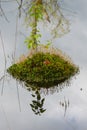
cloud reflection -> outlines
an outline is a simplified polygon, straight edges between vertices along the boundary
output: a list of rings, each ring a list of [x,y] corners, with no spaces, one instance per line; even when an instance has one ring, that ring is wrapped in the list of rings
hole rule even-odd
[[[87,56],[87,33],[86,35],[87,29],[87,6],[87,1],[85,0],[72,0],[66,0],[69,6],[73,11],[73,9],[78,11],[77,18],[78,18],[77,22],[73,22],[72,28],[70,34],[67,35],[60,39],[56,40],[55,45],[71,56],[71,57],[75,63],[80,66],[81,69],[80,74],[77,78],[77,79],[72,81],[71,87],[65,88],[61,91],[59,93],[55,92],[53,93],[55,94],[50,94],[46,95],[46,99],[44,105],[47,109],[45,113],[41,116],[39,117],[34,115],[29,105],[32,99],[32,97],[30,93],[20,86],[19,85],[19,90],[21,106],[21,112],[19,111],[17,95],[17,91],[15,83],[15,81],[11,79],[9,84],[5,83],[4,91],[3,96],[0,96],[0,103],[1,104],[2,103],[10,126],[12,130],[87,130],[87,114],[86,116],[87,110]],[[1,22],[0,20],[0,28],[2,29],[4,37],[4,42],[6,47],[7,53],[11,54],[13,47],[14,35],[15,27],[12,23],[14,20],[14,15],[11,14],[10,17],[12,17],[12,21],[10,25],[5,22]],[[64,95],[70,102],[70,104],[65,117],[64,119],[64,109],[61,109],[61,107],[58,107],[59,101],[63,101],[64,99]],[[6,130],[8,129],[7,122],[5,118],[2,109],[0,104],[0,107],[0,129],[2,130]],[[17,53],[27,52],[25,50],[23,41],[22,40],[21,49],[17,47]],[[0,65],[0,74],[3,69],[3,64],[4,66],[2,52],[0,51],[1,60]],[[6,3],[5,7],[7,8],[8,6]],[[80,88],[84,89],[82,90],[84,91],[80,91]],[[1,82],[0,84],[0,89],[1,87]],[[9,7],[13,8],[12,6]]]

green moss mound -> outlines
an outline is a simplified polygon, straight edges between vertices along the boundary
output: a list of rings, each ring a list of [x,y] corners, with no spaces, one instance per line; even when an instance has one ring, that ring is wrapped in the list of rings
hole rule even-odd
[[[14,64],[10,67],[7,70],[8,73],[12,75],[12,76],[18,80],[25,82],[27,84],[29,84],[41,87],[49,87],[63,83],[69,79],[77,73],[79,69],[73,64],[61,57],[59,55],[47,53],[39,52],[40,53],[33,54],[32,57],[27,57],[24,61]]]

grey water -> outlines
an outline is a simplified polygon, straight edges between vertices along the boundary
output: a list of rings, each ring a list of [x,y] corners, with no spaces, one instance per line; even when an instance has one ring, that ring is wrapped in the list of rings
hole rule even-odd
[[[4,86],[3,84],[3,80],[0,81],[0,92],[2,92],[2,87],[3,89],[3,94],[0,94],[0,130],[87,130],[87,96],[87,21],[86,14],[87,10],[86,6],[87,2],[86,0],[80,1],[82,0],[73,1],[73,2],[70,0],[66,0],[67,5],[74,10],[78,12],[74,22],[72,22],[71,29],[70,33],[61,38],[54,40],[54,46],[57,47],[70,56],[74,63],[79,66],[80,70],[80,73],[75,77],[71,80],[71,84],[70,85],[62,86],[62,88],[58,90],[58,89],[47,90],[41,93],[41,99],[45,98],[44,102],[43,107],[46,111],[40,115],[35,115],[35,114],[32,110],[30,105],[35,98],[30,95],[35,92],[26,90],[26,88],[20,84],[16,84],[18,83],[12,77],[6,76],[4,82]],[[15,55],[17,61],[19,56],[23,54],[27,54],[29,52],[28,51],[25,44],[24,43],[25,36],[22,34],[28,35],[29,32],[26,28],[26,31],[23,23],[19,19],[18,23],[17,32],[17,39],[15,39],[16,25],[16,14],[14,10],[16,10],[16,5],[12,4],[3,4],[3,8],[5,8],[5,13],[7,10],[7,14],[9,21],[8,23],[4,18],[0,18],[0,32],[1,30],[4,45],[7,62],[6,65],[7,69],[12,63],[12,56],[14,53],[14,49],[15,43],[16,41],[16,50]],[[3,77],[4,73],[5,64],[1,38],[0,39],[0,79]],[[44,36],[42,40],[43,42],[47,37],[45,33],[43,33]],[[11,9],[14,12],[10,12]]]

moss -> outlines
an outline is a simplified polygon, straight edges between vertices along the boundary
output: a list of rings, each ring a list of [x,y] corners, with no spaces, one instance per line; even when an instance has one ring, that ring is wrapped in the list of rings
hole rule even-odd
[[[22,62],[14,64],[10,67],[7,70],[7,72],[13,76],[15,78],[19,80],[23,81],[27,84],[35,85],[41,87],[51,87],[51,86],[60,84],[64,82],[69,79],[77,73],[79,69],[74,64],[70,63],[68,62],[70,61],[65,60],[59,56],[55,54],[46,53],[42,53],[41,52],[37,53],[32,55],[34,56],[30,57],[32,58],[28,57]]]

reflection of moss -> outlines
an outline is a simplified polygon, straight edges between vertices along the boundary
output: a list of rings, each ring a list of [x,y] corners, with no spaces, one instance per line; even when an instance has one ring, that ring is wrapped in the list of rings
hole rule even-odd
[[[23,61],[19,63],[14,64],[10,67],[9,67],[7,71],[15,78],[19,80],[24,81],[26,83],[35,85],[41,87],[47,87],[48,85],[51,86],[58,84],[60,84],[67,80],[73,76],[78,72],[78,67],[77,67],[71,63],[68,62],[70,61],[65,60],[59,56],[54,54],[47,53],[43,53],[39,52],[40,53],[33,54],[32,58],[28,57]]]
[[[41,98],[41,96],[39,90],[36,90],[34,94],[32,94],[32,97],[36,99],[32,100],[32,104],[30,104],[31,107],[33,112],[37,115],[40,115],[46,111],[47,110],[43,108],[44,103],[45,99],[46,98]]]

